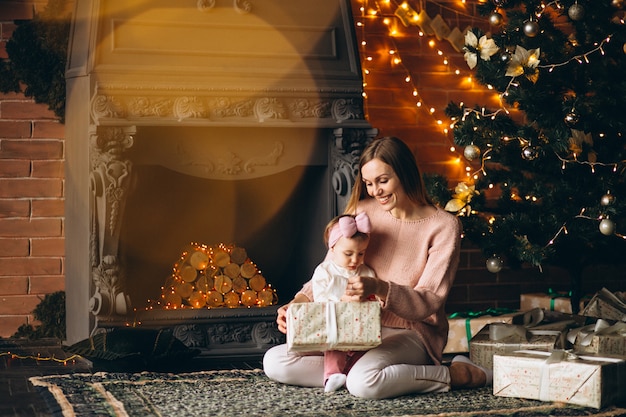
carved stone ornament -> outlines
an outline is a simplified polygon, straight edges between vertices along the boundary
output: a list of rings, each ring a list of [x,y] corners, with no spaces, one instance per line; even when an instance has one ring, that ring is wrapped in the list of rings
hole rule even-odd
[[[249,13],[252,9],[252,5],[250,1],[246,0],[233,0],[233,7],[235,11],[241,14],[245,14]],[[212,10],[217,4],[217,0],[197,0],[197,8],[202,12],[208,12]]]
[[[333,131],[334,135],[334,141],[331,147],[331,151],[332,177],[331,175],[332,186],[336,196],[336,203],[338,208],[338,212],[342,212],[348,200],[358,172],[358,165],[360,156],[363,150],[373,139],[378,133],[377,129],[346,129],[338,128]]]
[[[189,120],[196,122],[217,123],[235,119],[239,122],[263,123],[269,121],[289,121],[296,122],[307,120],[341,123],[350,120],[362,120],[364,116],[362,108],[362,98],[352,98],[326,99],[272,97],[268,96],[254,98],[219,96],[181,95],[177,97],[162,95],[147,96],[121,93],[109,94],[96,93],[92,98],[90,111],[93,123],[98,124],[105,120],[115,120],[140,121],[155,118],[180,122]]]
[[[96,289],[89,302],[91,314],[98,315],[127,314],[130,308],[130,299],[125,293],[123,271],[118,261],[118,252],[121,222],[131,180],[132,162],[123,156],[133,143],[134,127],[103,127],[96,129],[92,129],[90,145],[91,168],[90,185],[92,200],[91,205],[91,225],[90,248],[93,283]]]

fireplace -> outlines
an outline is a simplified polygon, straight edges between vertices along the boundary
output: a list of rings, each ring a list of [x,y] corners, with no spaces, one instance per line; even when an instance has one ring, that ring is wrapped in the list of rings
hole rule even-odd
[[[182,251],[190,244],[234,244],[244,248],[277,293],[279,303],[288,301],[308,278],[325,253],[321,236],[326,221],[343,209],[352,183],[358,154],[377,132],[364,121],[359,63],[348,0],[295,1],[193,0],[173,3],[168,0],[93,0],[76,3],[67,72],[66,153],[66,282],[68,343],[73,343],[106,329],[122,326],[175,327],[183,340],[212,354],[257,351],[279,341],[274,326],[276,304],[266,307],[157,309],[153,306]]]

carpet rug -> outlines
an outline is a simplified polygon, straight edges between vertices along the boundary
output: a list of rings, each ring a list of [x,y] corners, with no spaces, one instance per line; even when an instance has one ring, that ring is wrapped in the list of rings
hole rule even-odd
[[[35,377],[29,379],[49,400],[51,414],[55,416],[135,416],[140,417],[161,416],[296,417],[376,417],[460,416],[469,417],[482,415],[524,417],[539,416],[617,416],[626,414],[626,409],[612,407],[606,410],[598,410],[570,405],[493,396],[490,388],[454,391],[447,393],[414,395],[382,400],[368,400],[354,397],[345,390],[325,394],[322,388],[305,388],[285,385],[269,380],[261,370],[219,370],[179,374],[146,372],[138,373],[103,373],[62,375]]]

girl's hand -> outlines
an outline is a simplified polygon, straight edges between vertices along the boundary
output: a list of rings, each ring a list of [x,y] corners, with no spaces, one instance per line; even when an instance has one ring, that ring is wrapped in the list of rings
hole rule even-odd
[[[388,287],[388,283],[377,278],[373,277],[368,277],[357,276],[349,278],[345,295],[352,301],[363,301],[368,300],[372,295],[382,300],[386,298]]]

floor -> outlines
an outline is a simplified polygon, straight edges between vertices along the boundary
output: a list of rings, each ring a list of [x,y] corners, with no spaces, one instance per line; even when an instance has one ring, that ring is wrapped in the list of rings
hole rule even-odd
[[[47,417],[58,416],[53,407],[49,407],[45,399],[29,381],[29,377],[62,374],[88,372],[93,371],[91,362],[81,357],[73,358],[67,353],[63,351],[60,341],[53,339],[48,339],[33,341],[0,338],[0,417],[10,416],[27,417]],[[260,362],[249,361],[234,363],[230,363],[227,367],[246,368],[250,369],[261,366]],[[599,410],[597,415],[602,417],[621,415],[612,413],[608,410]],[[213,365],[211,368],[226,368],[222,365]],[[208,369],[205,362],[202,369]]]
[[[45,399],[29,381],[29,377],[60,374],[77,373],[88,373],[93,371],[91,362],[81,357],[74,357],[62,349],[61,341],[54,339],[41,339],[33,341],[0,338],[0,417],[34,417],[47,417],[58,416],[54,409],[49,407]],[[231,361],[227,364],[202,361],[194,362],[193,369],[188,367],[180,371],[187,371],[230,368],[249,369],[262,367],[260,360]]]
[[[17,416],[21,417],[44,416],[52,416],[44,397],[40,395],[28,380],[31,376],[38,376],[58,374],[65,374],[75,372],[90,372],[90,362],[81,358],[64,362],[69,355],[64,352],[59,341],[52,339],[41,339],[33,342],[11,339],[0,339],[0,416]]]

